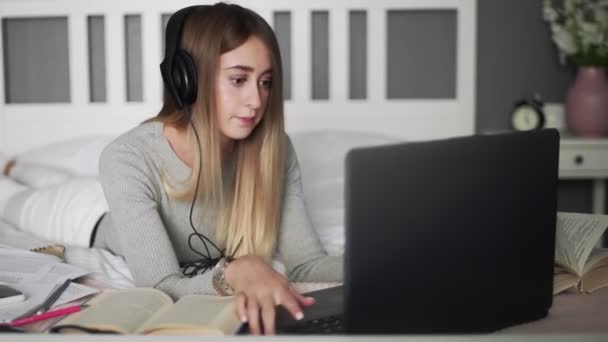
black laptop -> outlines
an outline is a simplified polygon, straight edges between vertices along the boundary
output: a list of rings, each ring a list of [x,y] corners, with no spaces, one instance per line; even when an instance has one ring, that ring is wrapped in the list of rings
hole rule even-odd
[[[346,156],[345,197],[345,229],[346,233],[344,286],[312,293],[318,302],[304,311],[306,321],[295,322],[283,309],[277,313],[277,332],[301,334],[405,334],[484,333],[544,317],[552,304],[552,291],[558,170],[559,136],[556,130],[543,130],[390,145],[354,149]]]

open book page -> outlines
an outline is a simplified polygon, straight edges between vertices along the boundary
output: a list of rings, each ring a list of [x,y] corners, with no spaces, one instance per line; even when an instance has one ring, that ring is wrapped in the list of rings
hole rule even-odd
[[[599,249],[597,248],[592,251],[588,262],[585,266],[584,274],[582,278],[582,290],[590,292],[605,286],[608,286],[608,248],[603,248]]]
[[[579,277],[557,266],[554,270],[553,291],[554,295],[577,285],[579,281]]]
[[[84,327],[116,332],[125,334],[132,333],[153,315],[165,306],[173,304],[171,298],[161,291],[149,288],[134,288],[117,291],[107,291],[103,293],[89,302],[90,306],[86,309],[61,321],[58,325],[76,325]]]
[[[587,262],[584,267],[583,273],[586,273],[593,269],[608,265],[608,248],[596,248],[592,250]]]
[[[240,321],[237,319],[235,311],[234,297],[207,296],[205,295],[189,295],[183,297],[172,306],[160,312],[144,324],[136,333],[151,334],[177,334],[192,333],[213,334],[217,335],[224,334],[233,334],[240,325]]]
[[[555,259],[561,265],[571,269],[579,275],[583,273],[584,266],[593,248],[608,226],[608,215],[598,215],[558,212],[557,217],[556,244]]]

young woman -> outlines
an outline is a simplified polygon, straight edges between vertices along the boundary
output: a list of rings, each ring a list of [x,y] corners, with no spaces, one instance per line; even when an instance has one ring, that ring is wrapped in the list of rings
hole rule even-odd
[[[103,151],[100,162],[100,178],[109,209],[96,228],[94,244],[124,256],[138,286],[149,286],[159,288],[175,298],[192,293],[235,295],[238,316],[249,323],[252,334],[274,333],[275,306],[282,305],[297,319],[303,318],[301,307],[313,304],[314,299],[302,296],[289,286],[289,281],[343,281],[342,257],[327,256],[313,230],[304,204],[298,162],[292,145],[284,130],[281,60],[277,40],[270,26],[257,13],[239,6],[219,3],[212,6],[195,6],[176,12],[168,22],[165,60],[161,67],[165,84],[164,105],[158,115],[116,139]],[[275,257],[286,266],[286,276],[275,271],[270,264]]]

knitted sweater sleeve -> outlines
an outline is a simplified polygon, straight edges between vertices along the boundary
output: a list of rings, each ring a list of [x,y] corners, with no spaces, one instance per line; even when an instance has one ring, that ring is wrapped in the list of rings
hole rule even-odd
[[[112,246],[125,258],[137,287],[154,287],[164,291],[175,299],[191,293],[216,294],[211,282],[212,272],[206,272],[191,278],[183,276],[177,257],[167,231],[159,213],[160,194],[161,188],[156,174],[143,153],[133,146],[125,142],[113,142],[103,152],[100,159],[100,179],[109,208],[109,213],[111,220],[111,232]]]

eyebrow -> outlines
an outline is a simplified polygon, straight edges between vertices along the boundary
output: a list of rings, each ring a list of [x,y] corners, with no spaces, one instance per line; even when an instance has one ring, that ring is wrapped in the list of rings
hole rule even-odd
[[[235,66],[227,67],[226,70],[232,69],[236,69],[248,72],[253,72],[254,70],[254,68],[250,66],[242,65],[233,65]],[[270,68],[268,69],[263,71],[262,74],[272,72],[272,69]]]

